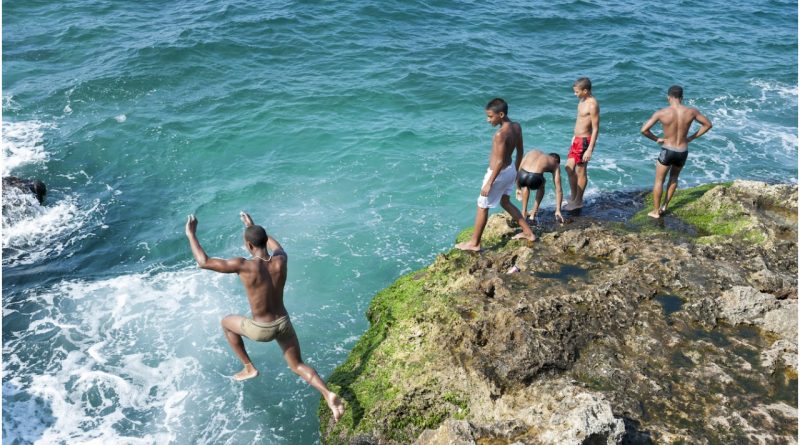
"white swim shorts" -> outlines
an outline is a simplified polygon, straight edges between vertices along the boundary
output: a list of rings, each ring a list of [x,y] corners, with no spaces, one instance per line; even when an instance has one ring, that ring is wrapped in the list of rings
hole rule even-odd
[[[515,190],[515,183],[517,172],[513,163],[502,170],[497,176],[491,187],[487,197],[479,196],[477,202],[478,207],[483,208],[493,208],[498,205],[503,195],[511,195]],[[492,170],[488,168],[482,183],[482,187],[488,182],[492,174]]]

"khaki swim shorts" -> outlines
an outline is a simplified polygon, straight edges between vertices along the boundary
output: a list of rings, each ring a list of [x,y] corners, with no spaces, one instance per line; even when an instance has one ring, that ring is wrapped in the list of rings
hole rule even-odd
[[[288,316],[283,316],[271,322],[257,322],[248,318],[244,318],[241,323],[241,329],[244,335],[252,340],[262,342],[268,342],[278,338],[285,338],[294,335],[294,329]]]

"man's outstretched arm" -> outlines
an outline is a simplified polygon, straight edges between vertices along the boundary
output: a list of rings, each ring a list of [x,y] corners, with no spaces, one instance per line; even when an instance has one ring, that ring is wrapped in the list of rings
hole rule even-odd
[[[287,255],[280,244],[272,236],[268,236],[267,247],[269,251],[271,251],[273,256],[282,256],[287,257]],[[240,212],[240,217],[246,228],[255,224],[249,214],[243,211]]]
[[[196,229],[198,221],[194,215],[189,215],[185,228],[185,230],[194,257],[199,267],[201,268],[223,273],[239,273],[245,260],[240,257],[227,260],[216,258],[209,258],[200,244],[196,236]]]

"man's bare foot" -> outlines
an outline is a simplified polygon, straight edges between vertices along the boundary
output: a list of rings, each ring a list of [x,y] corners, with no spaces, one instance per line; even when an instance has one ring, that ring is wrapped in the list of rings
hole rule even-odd
[[[344,413],[345,410],[343,401],[334,392],[330,392],[328,397],[326,398],[326,402],[330,409],[333,415],[334,422],[338,422]]]
[[[536,240],[536,238],[535,234],[531,234],[530,236],[526,235],[524,232],[520,232],[512,237],[513,241],[514,240],[524,239],[529,241],[532,242]]]
[[[512,265],[507,271],[506,274],[510,274],[519,273],[520,271],[520,270],[516,265]]]
[[[654,211],[649,212],[648,215],[649,216],[656,219],[659,219],[661,215],[660,216],[660,212],[654,210]]]
[[[583,203],[581,202],[579,203],[570,201],[564,206],[562,208],[567,211],[571,211],[579,209],[583,207]]]
[[[470,251],[479,252],[481,249],[480,245],[474,245],[470,242],[469,241],[465,242],[459,243],[455,245],[455,248],[464,251]]]
[[[233,379],[237,381],[241,381],[253,378],[259,374],[256,368],[251,364],[249,363],[245,365],[243,370],[233,376]]]
[[[659,210],[659,214],[663,214],[666,213],[667,209],[666,205],[662,206],[661,207]]]

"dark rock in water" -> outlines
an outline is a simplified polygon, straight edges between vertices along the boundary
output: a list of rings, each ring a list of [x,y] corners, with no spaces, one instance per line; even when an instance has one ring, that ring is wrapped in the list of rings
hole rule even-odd
[[[46,186],[42,181],[36,180],[24,179],[12,176],[7,177],[3,177],[2,180],[3,189],[14,188],[26,192],[28,192],[34,195],[39,203],[43,204],[47,191]]]
[[[538,243],[509,240],[515,229],[507,216],[494,215],[487,226],[483,254],[449,251],[425,269],[404,276],[374,297],[367,315],[371,325],[343,364],[332,373],[328,384],[346,400],[347,412],[335,426],[324,403],[320,407],[322,440],[328,444],[455,444],[502,443],[539,444],[688,443],[797,443],[797,186],[738,181],[723,185],[710,185],[678,191],[665,222],[642,218],[645,194],[622,194],[619,210],[604,197],[563,226],[541,225]],[[514,264],[520,272],[505,273]]]

